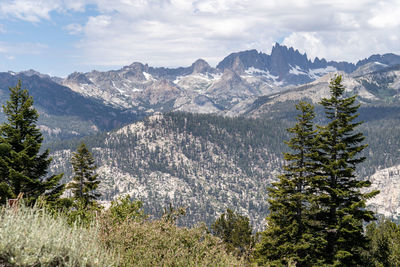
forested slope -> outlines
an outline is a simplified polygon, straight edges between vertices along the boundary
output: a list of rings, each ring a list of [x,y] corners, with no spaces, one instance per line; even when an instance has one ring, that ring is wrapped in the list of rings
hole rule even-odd
[[[255,119],[229,118],[219,116],[182,113],[157,114],[140,122],[126,126],[116,131],[83,139],[92,149],[102,181],[100,185],[104,200],[110,200],[116,195],[128,193],[135,198],[143,201],[146,211],[151,214],[160,214],[163,207],[170,203],[174,205],[187,207],[188,214],[182,219],[182,223],[190,225],[200,221],[212,222],[218,214],[229,208],[249,216],[253,223],[260,228],[267,213],[266,186],[280,174],[283,161],[282,153],[287,150],[284,140],[290,139],[285,129],[293,125],[293,121],[289,115],[294,115],[289,102],[286,115],[283,108],[279,115]],[[364,152],[368,160],[359,167],[358,172],[361,177],[368,177],[377,170],[392,166],[400,162],[399,152],[400,128],[399,120],[393,116],[390,120],[378,119],[369,119],[368,113],[377,116],[378,111],[360,109],[361,117],[367,121],[357,129],[363,132],[369,145]],[[53,152],[52,172],[65,172],[65,180],[70,179],[71,167],[68,161],[81,140],[72,140],[62,143],[57,143],[50,147]],[[390,184],[382,183],[380,187],[390,187]]]
[[[228,207],[247,215],[259,225],[268,211],[265,205],[266,187],[282,165],[281,152],[284,147],[285,131],[287,124],[269,120],[258,120],[238,118],[225,118],[217,116],[180,113],[173,113],[164,115],[156,115],[137,123],[126,126],[117,131],[104,135],[105,139],[86,139],[87,144],[92,147],[102,181],[100,185],[104,199],[108,200],[117,194],[128,193],[143,201],[145,209],[151,214],[160,214],[162,207],[170,203],[174,205],[187,207],[187,215],[184,219],[186,225],[201,221],[212,222],[216,216]],[[62,144],[70,149],[54,151],[52,172],[64,171],[68,177],[72,168],[66,162],[78,143],[71,142]]]

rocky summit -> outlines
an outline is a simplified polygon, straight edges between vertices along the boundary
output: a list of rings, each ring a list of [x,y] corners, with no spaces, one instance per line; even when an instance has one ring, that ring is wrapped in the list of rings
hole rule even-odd
[[[246,100],[283,91],[293,87],[312,82],[327,74],[340,71],[354,76],[358,76],[400,64],[400,56],[392,54],[377,55],[361,60],[356,64],[345,62],[328,61],[317,58],[313,60],[293,48],[275,44],[270,55],[254,50],[244,51],[230,54],[226,57],[214,68],[202,59],[195,61],[191,66],[175,68],[156,68],[137,62],[117,70],[102,72],[94,71],[87,73],[73,73],[59,83],[83,95],[97,99],[105,104],[139,113],[144,112],[151,113],[157,111],[164,112],[174,110],[194,112],[226,112],[239,103]],[[161,93],[162,97],[153,97]]]

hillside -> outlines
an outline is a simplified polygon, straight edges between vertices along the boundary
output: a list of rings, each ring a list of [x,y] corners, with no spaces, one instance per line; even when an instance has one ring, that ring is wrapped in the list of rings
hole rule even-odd
[[[358,94],[358,101],[365,107],[395,108],[400,106],[400,65],[391,66],[387,66],[378,70],[372,69],[366,73],[360,76],[353,74],[347,74],[343,72],[337,72],[343,76],[343,83],[346,89],[346,95]],[[336,73],[329,73],[319,78],[312,82],[279,92],[247,100],[240,103],[228,110],[220,113],[229,116],[233,116],[244,115],[252,117],[259,117],[265,115],[269,116],[276,111],[276,106],[281,106],[285,103],[295,102],[301,99],[308,99],[314,103],[318,103],[322,97],[327,97],[329,94],[329,81]]]
[[[249,216],[256,228],[260,229],[268,210],[266,188],[280,174],[283,161],[282,152],[288,150],[283,142],[289,138],[285,130],[292,125],[295,114],[292,106],[281,117],[252,119],[222,117],[213,115],[199,115],[187,113],[171,113],[163,115],[159,114],[104,135],[85,139],[86,143],[91,147],[98,166],[98,172],[102,180],[101,189],[103,200],[111,200],[114,196],[127,193],[142,201],[147,212],[151,214],[160,214],[163,207],[170,203],[174,205],[187,207],[189,213],[182,219],[181,224],[192,225],[200,221],[212,222],[220,213],[229,208]],[[358,168],[359,177],[368,177],[381,169],[400,164],[400,125],[399,120],[394,118],[390,120],[371,119],[359,128],[366,136],[366,142],[370,145],[365,151],[368,160]],[[54,145],[52,149],[54,161],[51,168],[52,172],[65,172],[67,180],[71,173],[71,167],[67,161],[80,142],[77,140]],[[377,189],[389,188],[394,184],[389,180],[383,180],[379,177],[374,179]],[[371,109],[360,109],[362,116],[370,115]],[[386,205],[378,199],[372,201],[371,205]],[[390,125],[395,125],[389,130],[385,130]],[[399,203],[394,203],[395,208],[399,207]]]
[[[57,139],[63,139],[75,137],[81,137],[87,135],[94,134],[100,131],[110,130],[121,126],[127,123],[136,121],[144,116],[139,113],[135,113],[106,105],[92,98],[85,97],[73,91],[69,88],[61,85],[53,81],[48,77],[44,76],[40,77],[36,72],[31,71],[17,74],[13,73],[0,73],[0,105],[3,105],[9,97],[9,87],[15,87],[20,79],[23,88],[27,88],[34,101],[34,105],[40,114],[38,125],[45,137],[45,141]],[[0,121],[4,121],[4,115],[1,108],[0,117]]]
[[[186,224],[193,224],[200,221],[212,222],[216,216],[227,208],[231,208],[249,216],[258,227],[268,211],[265,204],[266,194],[266,186],[274,177],[282,163],[280,152],[284,149],[283,140],[287,123],[277,125],[274,121],[264,120],[247,120],[226,118],[208,115],[197,115],[181,113],[156,115],[134,124],[129,125],[106,135],[104,140],[99,139],[88,144],[93,147],[93,153],[99,167],[98,172],[102,180],[101,191],[104,199],[111,200],[115,195],[128,193],[143,201],[146,211],[151,214],[159,214],[164,206],[171,202],[174,206],[187,206],[188,212],[184,219]],[[67,178],[72,168],[66,161],[71,155],[71,149],[62,150],[58,149],[52,155],[54,159],[51,171],[56,172],[66,172]],[[74,150],[76,144],[70,143],[65,146],[71,146]]]

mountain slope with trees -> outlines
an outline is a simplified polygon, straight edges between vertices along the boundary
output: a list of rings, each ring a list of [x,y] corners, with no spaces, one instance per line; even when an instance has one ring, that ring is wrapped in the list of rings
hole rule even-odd
[[[291,139],[286,130],[295,124],[296,111],[292,102],[281,106],[276,106],[276,116],[253,119],[245,118],[230,118],[213,115],[182,113],[157,114],[137,123],[126,126],[116,131],[83,139],[91,150],[96,163],[101,181],[99,187],[104,200],[110,200],[116,195],[129,192],[136,198],[143,201],[145,209],[151,214],[162,214],[162,208],[170,202],[175,206],[183,206],[188,208],[187,216],[182,218],[182,223],[191,224],[200,221],[211,223],[228,208],[248,216],[255,227],[260,229],[267,214],[266,199],[266,189],[269,184],[277,179],[278,174],[282,172],[283,152],[289,152],[282,141]],[[400,163],[400,126],[399,119],[384,120],[376,118],[367,121],[357,129],[364,134],[369,145],[363,153],[368,159],[357,168],[357,175],[368,178],[378,170]],[[64,172],[66,179],[70,179],[72,171],[71,167],[66,161],[81,141],[81,139],[50,145],[54,162],[51,168],[54,173]],[[388,182],[380,183],[377,177],[373,185],[375,189],[390,188],[392,184]],[[360,108],[360,117],[368,116],[371,110]],[[369,204],[383,206],[373,200]],[[322,111],[316,107],[317,114]],[[392,203],[393,208],[399,205]]]
[[[9,87],[15,87],[20,80],[23,87],[28,89],[29,93],[34,99],[34,107],[39,113],[38,126],[45,138],[45,142],[56,139],[61,139],[84,136],[107,130],[110,130],[135,121],[144,117],[144,114],[123,110],[105,105],[95,99],[85,97],[73,91],[69,88],[61,85],[47,78],[42,78],[35,74],[30,76],[23,73],[16,74],[8,73],[0,73],[0,104],[3,105],[9,94]],[[5,121],[5,114],[0,111],[0,121]]]
[[[257,222],[258,227],[266,215],[267,209],[264,203],[266,185],[274,178],[274,174],[281,166],[280,154],[283,148],[284,133],[287,125],[283,121],[277,126],[276,121],[226,118],[210,115],[199,115],[187,113],[156,114],[140,122],[123,127],[100,138],[85,139],[85,143],[92,149],[101,182],[99,186],[103,198],[110,200],[117,194],[127,193],[142,201],[145,209],[149,214],[160,214],[163,206],[171,203],[175,206],[187,207],[186,224],[193,224],[200,221],[213,222],[214,218],[229,208],[249,216],[252,222]],[[54,162],[51,169],[55,172],[64,172],[67,178],[71,173],[71,166],[63,159],[70,158],[72,150],[76,147],[76,143],[70,142],[52,147]]]

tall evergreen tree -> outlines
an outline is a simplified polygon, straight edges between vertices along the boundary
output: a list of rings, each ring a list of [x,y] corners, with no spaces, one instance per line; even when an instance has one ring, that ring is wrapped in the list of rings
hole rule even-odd
[[[267,219],[267,228],[262,234],[262,240],[258,245],[256,250],[257,260],[260,264],[285,265],[296,262],[297,266],[311,266],[315,259],[313,256],[315,249],[314,244],[318,242],[318,237],[311,232],[310,220],[311,212],[311,204],[313,194],[311,185],[315,176],[315,161],[316,147],[315,143],[316,131],[313,126],[314,112],[314,107],[310,104],[301,101],[295,108],[301,113],[297,116],[297,122],[294,127],[287,130],[294,135],[286,144],[291,148],[291,152],[283,155],[288,164],[284,167],[285,173],[279,176],[279,180],[268,189],[269,193],[269,207],[270,213]]]
[[[83,141],[80,146],[77,148],[77,152],[73,153],[73,155],[71,159],[71,163],[73,167],[74,175],[71,182],[68,184],[67,188],[72,189],[73,197],[79,204],[83,204],[83,208],[97,207],[96,200],[101,194],[95,192],[101,180],[97,180],[98,176],[95,172],[96,168],[92,154],[87,148]]]
[[[4,204],[5,199],[16,197],[19,193],[23,193],[25,201],[28,205],[34,204],[39,196],[44,196],[46,200],[51,201],[57,200],[64,190],[64,185],[59,184],[63,174],[55,175],[45,178],[49,166],[51,162],[48,149],[40,154],[41,145],[43,140],[42,134],[36,124],[38,117],[38,112],[33,107],[33,100],[26,89],[21,89],[21,82],[19,81],[16,87],[10,88],[10,100],[3,106],[3,110],[8,120],[0,126],[0,188],[1,200]]]
[[[320,178],[315,185],[317,189],[319,209],[318,219],[321,224],[320,232],[326,242],[323,253],[324,263],[345,266],[354,266],[362,264],[362,251],[367,247],[368,241],[363,232],[363,223],[374,220],[374,213],[366,209],[366,200],[376,195],[377,191],[366,193],[366,188],[370,186],[370,181],[357,179],[355,172],[357,165],[366,159],[358,154],[368,145],[362,144],[364,137],[362,133],[355,132],[355,128],[362,123],[356,121],[359,105],[355,104],[356,96],[344,97],[345,88],[342,83],[342,76],[338,75],[330,81],[330,97],[322,99],[320,103],[324,108],[326,117],[328,121],[327,125],[318,127],[319,144],[318,153],[319,172]]]

